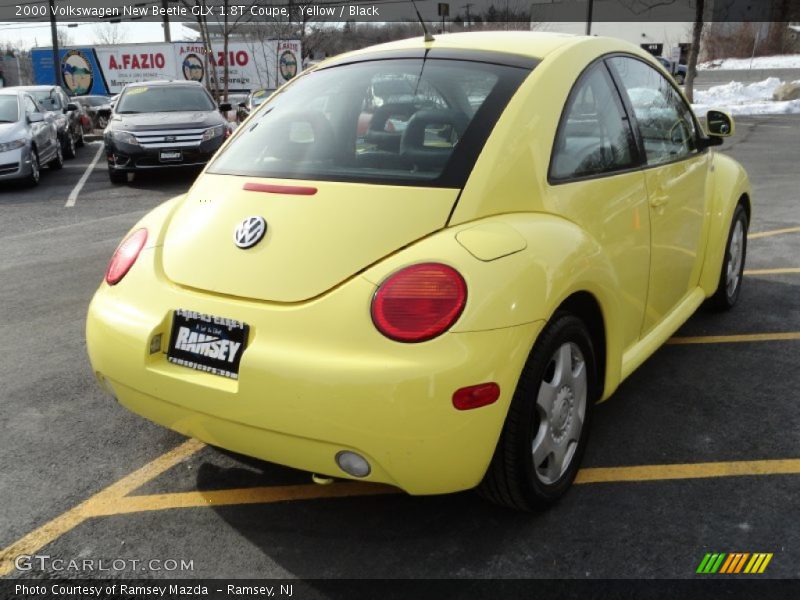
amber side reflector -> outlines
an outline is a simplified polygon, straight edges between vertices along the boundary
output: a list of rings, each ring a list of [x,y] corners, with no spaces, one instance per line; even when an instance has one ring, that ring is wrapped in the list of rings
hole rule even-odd
[[[455,408],[459,410],[468,410],[488,405],[496,402],[500,394],[500,389],[498,384],[491,382],[462,388],[454,392],[452,401]]]
[[[264,184],[252,182],[248,182],[243,185],[243,190],[249,191],[280,194],[299,195],[315,195],[318,188],[305,186],[294,186],[267,184]]]

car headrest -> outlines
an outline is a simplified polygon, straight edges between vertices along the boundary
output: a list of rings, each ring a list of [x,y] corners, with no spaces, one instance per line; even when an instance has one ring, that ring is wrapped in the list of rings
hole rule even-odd
[[[270,154],[279,158],[290,160],[321,160],[333,158],[336,152],[336,139],[332,125],[322,113],[311,111],[296,111],[282,116],[278,122],[273,125],[270,143]]]
[[[426,130],[431,126],[439,127],[452,126],[458,137],[462,137],[469,123],[469,118],[464,114],[458,111],[446,109],[427,109],[416,112],[409,121],[403,133],[400,144],[400,154],[407,160],[422,170],[431,169],[437,169],[443,167],[452,153],[452,147],[446,146],[438,147],[431,145],[426,145]]]

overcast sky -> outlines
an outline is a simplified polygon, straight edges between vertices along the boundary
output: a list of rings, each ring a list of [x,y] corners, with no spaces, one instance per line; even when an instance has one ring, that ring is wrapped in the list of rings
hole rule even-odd
[[[76,27],[66,29],[73,44],[79,46],[94,45],[98,44],[97,33],[97,27],[121,27],[124,38],[123,43],[132,43],[164,41],[163,29],[160,22],[144,22],[142,23],[124,23],[116,25],[85,23],[81,23]],[[0,48],[9,43],[20,49],[38,46],[51,46],[50,28],[48,23],[34,25],[17,23],[0,22]],[[194,39],[196,33],[184,27],[179,23],[170,23],[173,42],[185,39]],[[67,23],[59,24],[59,28],[66,27]]]

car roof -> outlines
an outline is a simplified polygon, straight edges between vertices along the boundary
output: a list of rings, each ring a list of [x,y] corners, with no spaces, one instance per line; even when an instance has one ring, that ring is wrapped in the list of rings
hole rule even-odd
[[[623,52],[642,57],[651,57],[649,53],[632,43],[616,38],[533,31],[485,31],[437,35],[432,42],[425,42],[422,36],[373,46],[331,57],[310,68],[309,71],[355,62],[392,58],[416,57],[421,58],[429,53],[431,58],[443,58],[473,60],[530,67],[546,59],[547,55],[556,54],[575,46],[590,46],[600,53]]]
[[[18,89],[29,92],[32,91],[46,91],[51,90],[55,88],[59,88],[59,86],[53,85],[30,85],[28,86],[17,86],[17,90]]]
[[[126,88],[142,87],[144,86],[148,87],[185,86],[205,87],[200,83],[195,81],[185,80],[155,80],[151,81],[130,83],[126,85]]]
[[[579,43],[597,37],[547,32],[509,31],[489,31],[487,32],[467,32],[434,36],[434,42],[425,42],[422,37],[411,38],[373,46],[334,57],[338,63],[342,58],[354,58],[387,51],[428,49],[437,48],[449,50],[461,50],[484,51],[488,53],[495,53],[499,52],[540,59],[562,47]],[[328,61],[323,61],[321,67]]]

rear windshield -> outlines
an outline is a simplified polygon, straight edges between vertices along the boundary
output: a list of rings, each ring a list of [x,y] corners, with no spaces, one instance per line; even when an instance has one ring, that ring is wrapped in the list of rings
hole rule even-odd
[[[125,114],[164,112],[201,111],[210,111],[216,108],[209,95],[204,89],[194,86],[156,86],[150,87],[139,86],[130,88],[123,93],[116,106],[116,113]]]
[[[279,93],[274,95],[210,166],[210,173],[261,177],[455,187],[462,186],[498,117],[530,69],[469,61],[419,58],[369,61],[327,68],[302,76]]]
[[[16,122],[18,119],[18,104],[16,95],[0,95],[0,123]]]

